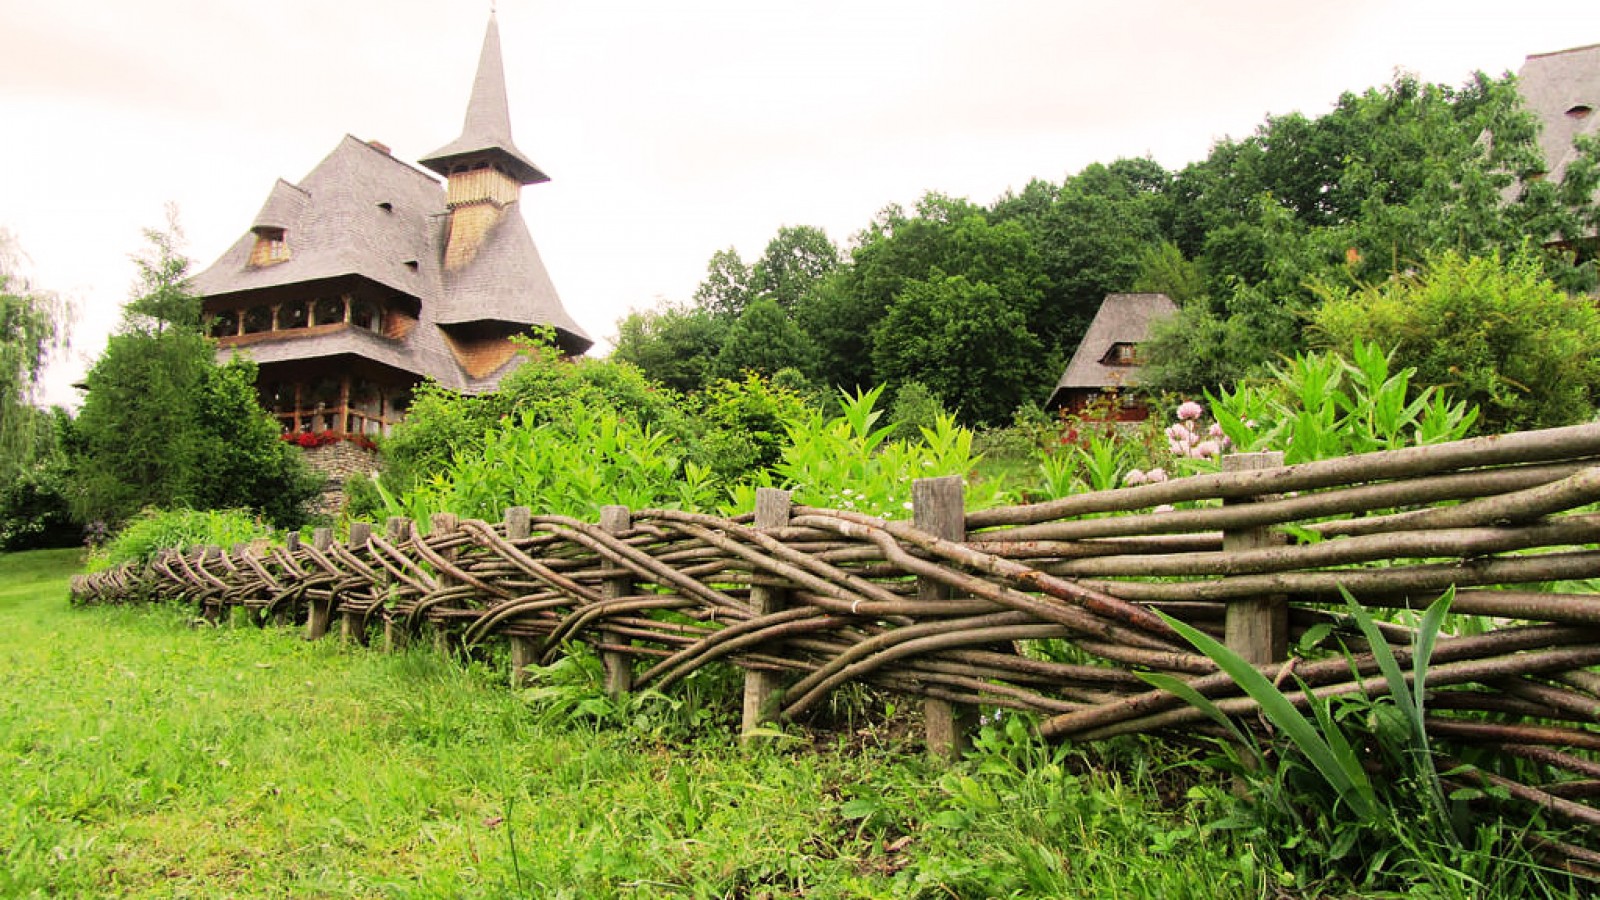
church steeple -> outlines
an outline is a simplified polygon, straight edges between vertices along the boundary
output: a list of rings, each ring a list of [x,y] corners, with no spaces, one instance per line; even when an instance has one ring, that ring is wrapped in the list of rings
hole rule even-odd
[[[461,134],[457,139],[418,161],[422,165],[449,178],[454,172],[468,170],[481,162],[499,170],[520,185],[538,184],[551,179],[517,149],[512,140],[501,51],[496,18],[491,13]]]
[[[447,272],[463,269],[477,257],[479,250],[504,217],[507,207],[518,200],[521,186],[549,181],[548,177],[516,148],[512,140],[497,20],[491,13],[461,134],[456,140],[420,160],[420,164],[446,177],[447,206],[451,213],[443,265]]]

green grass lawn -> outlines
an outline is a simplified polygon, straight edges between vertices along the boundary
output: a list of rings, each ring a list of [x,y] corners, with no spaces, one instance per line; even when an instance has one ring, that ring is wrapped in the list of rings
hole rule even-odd
[[[912,747],[870,734],[747,751],[728,737],[728,720],[664,701],[632,704],[601,725],[564,714],[560,690],[511,691],[498,670],[448,663],[425,649],[390,655],[253,627],[194,627],[184,611],[169,607],[73,609],[66,601],[66,579],[78,563],[71,551],[0,555],[0,896],[163,897],[726,897],[1241,896],[1263,894],[1272,878],[1248,847],[1202,827],[1197,809],[1162,810],[1146,777],[1138,790],[1017,741],[945,768],[924,762]],[[585,710],[605,710],[591,691]]]

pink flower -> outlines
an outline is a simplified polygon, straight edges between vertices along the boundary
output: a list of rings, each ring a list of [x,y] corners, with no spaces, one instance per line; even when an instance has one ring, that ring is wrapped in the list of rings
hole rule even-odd
[[[1223,429],[1220,423],[1213,422],[1209,427],[1207,432],[1210,437],[1216,438],[1220,438],[1224,437]]]
[[[1145,484],[1147,480],[1147,475],[1142,470],[1134,469],[1128,472],[1124,477],[1124,486],[1135,486]]]
[[[1173,512],[1176,508],[1170,504],[1161,504],[1152,509],[1152,513],[1162,513]]]
[[[1173,455],[1183,456],[1188,454],[1189,450],[1189,446],[1187,442],[1178,442],[1174,441],[1169,443],[1169,450]]]
[[[1191,455],[1195,458],[1206,458],[1218,456],[1221,452],[1221,448],[1218,442],[1213,440],[1207,440],[1196,445],[1191,451]]]
[[[1168,475],[1163,468],[1153,468],[1144,474],[1145,481],[1152,484],[1166,482],[1168,479]]]
[[[1203,414],[1204,410],[1197,402],[1191,401],[1186,401],[1178,407],[1176,413],[1178,418],[1182,420],[1189,421],[1199,419]]]
[[[1166,429],[1165,433],[1169,440],[1175,442],[1187,441],[1193,436],[1193,432],[1184,424],[1174,424]]]

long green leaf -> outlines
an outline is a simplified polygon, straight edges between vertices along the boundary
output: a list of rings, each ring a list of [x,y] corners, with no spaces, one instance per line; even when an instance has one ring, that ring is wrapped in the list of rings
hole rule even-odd
[[[1371,800],[1370,782],[1360,765],[1349,768],[1342,764],[1327,741],[1311,723],[1276,686],[1235,652],[1208,635],[1157,610],[1164,621],[1221,668],[1258,704],[1262,712],[1275,727],[1286,735],[1347,804],[1363,819],[1373,819],[1377,811]]]

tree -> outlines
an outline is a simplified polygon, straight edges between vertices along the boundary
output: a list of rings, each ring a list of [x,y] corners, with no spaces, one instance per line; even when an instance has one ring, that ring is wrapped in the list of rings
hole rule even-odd
[[[672,389],[686,393],[698,390],[714,378],[714,368],[730,323],[728,318],[701,308],[683,308],[670,305],[654,311],[632,312],[618,323],[619,332],[611,358],[637,367],[650,378]]]
[[[318,493],[321,479],[311,472],[297,451],[278,438],[278,426],[256,401],[254,364],[241,358],[218,367],[212,342],[199,332],[199,302],[184,286],[188,263],[177,251],[173,234],[151,231],[149,251],[139,258],[140,277],[119,329],[85,378],[88,392],[71,434],[71,502],[78,520],[119,524],[144,507],[211,509],[245,507],[261,512],[281,527],[297,527],[305,520],[305,504]]]
[[[1567,294],[1544,274],[1542,253],[1529,247],[1502,261],[1500,257],[1467,257],[1451,249],[1429,256],[1421,274],[1396,276],[1374,285],[1360,287],[1326,286],[1327,299],[1315,315],[1315,339],[1347,354],[1358,339],[1393,349],[1395,367],[1416,367],[1415,384],[1442,387],[1452,397],[1480,407],[1484,429],[1494,431],[1557,426],[1591,420],[1600,401],[1600,315],[1589,298]]]
[[[1514,82],[1478,75],[1461,88],[1426,84],[1407,74],[1380,88],[1344,94],[1330,113],[1313,119],[1297,114],[1270,118],[1248,139],[1220,142],[1207,159],[1179,171],[1170,189],[1173,242],[1207,277],[1205,303],[1188,302],[1176,322],[1148,347],[1157,383],[1195,389],[1216,378],[1242,375],[1244,358],[1264,348],[1287,355],[1305,348],[1304,330],[1282,328],[1284,321],[1310,320],[1325,294],[1314,285],[1367,285],[1416,268],[1433,255],[1448,250],[1466,257],[1516,254],[1525,242],[1574,237],[1595,221],[1595,148],[1586,146],[1566,182],[1558,185],[1533,177],[1543,166],[1534,118],[1523,109]],[[1595,285],[1594,263],[1583,256],[1560,250],[1535,253],[1545,273],[1570,291]],[[1216,356],[1219,338],[1248,352],[1224,359]],[[1255,321],[1232,321],[1235,306],[1249,310]]]
[[[51,351],[63,344],[69,311],[55,295],[35,289],[18,275],[18,252],[9,233],[0,229],[0,484],[14,479],[40,456],[42,442],[54,446],[48,417],[34,406],[40,377]]]
[[[793,310],[801,298],[821,279],[839,266],[838,250],[822,229],[809,226],[783,226],[767,245],[762,256],[751,269],[750,286],[751,295],[773,299],[785,312]]]
[[[1024,398],[1039,395],[1057,375],[1056,359],[1046,357],[1038,340],[1027,330],[1028,305],[987,282],[974,282],[962,275],[946,276],[936,270],[928,280],[909,284],[873,332],[874,365],[884,378],[897,382],[920,381],[965,423],[992,424],[1004,422]]]
[[[793,368],[808,373],[816,369],[817,352],[809,336],[793,321],[776,300],[763,296],[753,301],[729,329],[717,359],[714,371],[722,379],[739,379],[747,371],[770,377],[784,368]]]
[[[735,249],[729,248],[715,252],[707,264],[707,276],[697,288],[693,298],[699,308],[715,316],[729,319],[735,318],[743,311],[751,296],[751,270],[743,262]]]

